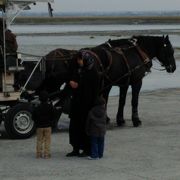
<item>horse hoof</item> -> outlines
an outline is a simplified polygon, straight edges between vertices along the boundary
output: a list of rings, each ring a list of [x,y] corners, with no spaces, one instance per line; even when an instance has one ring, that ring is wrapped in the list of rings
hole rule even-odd
[[[140,126],[142,123],[139,118],[140,117],[132,117],[133,126],[136,127]]]
[[[106,124],[109,124],[110,122],[110,118],[108,117],[106,117]]]
[[[142,122],[139,120],[133,120],[133,125],[134,127],[138,127],[142,125]]]
[[[120,127],[124,126],[125,124],[125,120],[117,120],[117,126]]]

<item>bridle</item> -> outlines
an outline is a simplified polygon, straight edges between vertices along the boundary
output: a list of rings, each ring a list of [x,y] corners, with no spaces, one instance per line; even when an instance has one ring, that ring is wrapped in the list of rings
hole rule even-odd
[[[167,58],[167,52],[166,48],[169,46],[171,46],[171,44],[169,45],[165,42],[163,42],[163,48],[162,46],[159,52],[159,55],[163,54],[163,55],[162,59],[166,59],[167,62],[159,61],[157,61],[160,65],[166,67],[163,69],[159,69],[162,71],[168,69],[171,71],[172,71],[172,67],[173,68],[170,61],[170,58]],[[173,52],[173,49],[172,50]]]

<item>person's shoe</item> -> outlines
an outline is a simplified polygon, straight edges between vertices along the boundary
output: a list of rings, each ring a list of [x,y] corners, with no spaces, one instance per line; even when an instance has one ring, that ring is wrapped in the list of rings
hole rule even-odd
[[[37,159],[42,158],[43,158],[43,155],[41,153],[37,153],[36,156]]]
[[[44,155],[44,159],[48,159],[52,157],[51,156],[49,153],[48,155]]]
[[[87,157],[89,155],[87,153],[83,151],[83,152],[78,155],[78,157]]]
[[[80,155],[78,151],[73,151],[71,152],[67,154],[66,153],[66,157],[68,157],[79,156]]]
[[[90,160],[98,160],[100,158],[96,157],[98,158],[94,158],[90,156],[86,157]]]

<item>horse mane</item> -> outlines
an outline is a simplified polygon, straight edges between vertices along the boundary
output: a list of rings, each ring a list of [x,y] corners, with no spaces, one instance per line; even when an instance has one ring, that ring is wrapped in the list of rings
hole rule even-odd
[[[111,45],[117,47],[118,46],[122,47],[127,46],[132,46],[132,42],[129,40],[131,39],[127,39],[123,38],[125,39],[121,39],[111,40],[111,39],[107,41],[111,44]]]
[[[138,44],[147,44],[148,41],[149,46],[154,46],[155,43],[156,46],[160,45],[158,46],[162,46],[164,42],[164,36],[151,36],[145,35],[142,35],[138,36],[132,36],[132,39],[136,39],[138,42]]]

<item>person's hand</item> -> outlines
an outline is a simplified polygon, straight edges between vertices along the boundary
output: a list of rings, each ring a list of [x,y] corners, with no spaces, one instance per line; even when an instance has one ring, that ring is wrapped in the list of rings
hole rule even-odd
[[[78,83],[74,81],[70,81],[69,83],[72,88],[75,89],[78,87]]]

